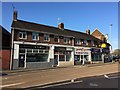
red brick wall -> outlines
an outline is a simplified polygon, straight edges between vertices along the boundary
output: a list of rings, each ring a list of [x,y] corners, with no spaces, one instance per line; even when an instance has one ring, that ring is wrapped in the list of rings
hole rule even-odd
[[[2,69],[9,69],[10,65],[10,50],[8,49],[4,50],[2,50]]]

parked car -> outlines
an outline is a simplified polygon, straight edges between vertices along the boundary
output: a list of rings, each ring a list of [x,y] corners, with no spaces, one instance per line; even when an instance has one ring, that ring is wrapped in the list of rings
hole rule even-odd
[[[120,62],[120,56],[113,56],[113,61],[118,62]]]

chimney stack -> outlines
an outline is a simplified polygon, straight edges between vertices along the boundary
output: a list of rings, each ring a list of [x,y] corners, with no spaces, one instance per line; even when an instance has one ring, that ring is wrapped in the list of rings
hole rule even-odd
[[[13,13],[13,20],[16,21],[17,21],[17,13],[16,9]]]
[[[86,34],[90,35],[90,30],[86,30]]]
[[[59,23],[58,26],[59,29],[64,30],[64,23]]]

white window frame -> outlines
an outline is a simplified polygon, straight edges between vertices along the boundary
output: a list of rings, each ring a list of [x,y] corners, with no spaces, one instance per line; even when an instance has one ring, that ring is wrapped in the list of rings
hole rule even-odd
[[[27,39],[27,32],[19,32],[19,39]],[[23,34],[26,34],[25,38],[23,38]],[[22,34],[22,37],[20,37],[20,34]]]
[[[88,40],[85,41],[87,41],[86,45],[88,45],[88,43],[89,45]]]
[[[91,45],[94,46],[94,42],[95,41],[91,40]]]
[[[76,39],[75,38],[76,42],[77,45],[81,45],[81,40],[80,39]]]
[[[87,40],[84,40],[84,45],[87,45]]]
[[[70,38],[66,37],[64,37],[64,44],[70,44]],[[66,38],[66,43],[65,41]],[[69,40],[69,41],[68,42],[68,40]]]
[[[50,39],[50,35],[48,34],[44,34],[44,41],[48,41],[49,43]],[[45,40],[46,36],[48,39],[49,40]]]
[[[34,40],[38,41],[39,39],[39,33],[34,33],[33,31],[32,36],[32,40]],[[33,35],[35,35],[35,39],[33,39]]]
[[[60,39],[59,41],[59,36],[55,36],[54,37],[54,42],[56,42],[55,39],[57,37],[58,38],[58,42],[56,43],[59,43]]]

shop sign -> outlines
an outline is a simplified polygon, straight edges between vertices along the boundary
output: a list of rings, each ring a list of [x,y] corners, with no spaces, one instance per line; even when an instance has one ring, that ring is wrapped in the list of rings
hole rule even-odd
[[[89,50],[90,49],[78,48],[80,49],[75,49],[76,52],[81,52]]]
[[[79,55],[83,54],[88,55],[90,53],[86,52],[75,52],[75,54],[79,54]]]
[[[106,48],[107,47],[105,43],[104,42],[101,46],[102,48]]]
[[[96,53],[100,53],[102,51],[99,49],[92,48],[91,51],[92,52]]]
[[[65,51],[67,49],[64,47],[55,47],[55,50]]]
[[[67,46],[66,50],[70,51],[74,50],[72,48],[68,47]]]

